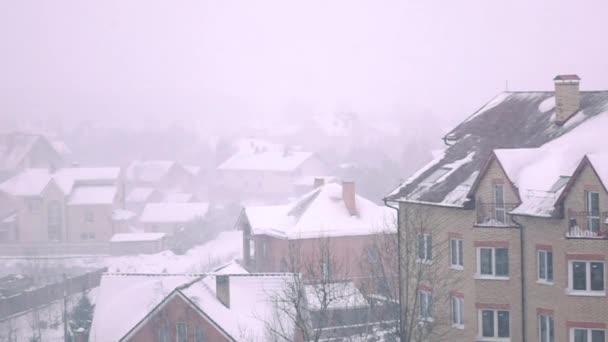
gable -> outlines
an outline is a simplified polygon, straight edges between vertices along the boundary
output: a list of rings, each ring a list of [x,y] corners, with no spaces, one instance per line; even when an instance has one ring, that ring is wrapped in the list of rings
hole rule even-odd
[[[584,205],[584,191],[595,191],[600,193],[600,203],[608,203],[608,191],[605,185],[587,156],[585,156],[571,177],[557,201],[556,206],[564,207],[578,211],[583,211],[586,209],[581,205]]]
[[[489,203],[493,202],[492,187],[495,184],[501,184],[505,185],[505,202],[514,204],[517,203],[521,203],[521,201],[518,189],[506,173],[504,168],[494,153],[493,153],[485,165],[476,181],[471,189],[470,197],[474,198],[476,201],[479,197],[484,202]]]

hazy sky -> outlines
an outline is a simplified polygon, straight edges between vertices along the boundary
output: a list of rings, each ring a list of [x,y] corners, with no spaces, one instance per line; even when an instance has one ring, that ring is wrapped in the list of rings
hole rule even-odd
[[[605,0],[591,1],[462,1],[444,0],[394,1],[316,0],[296,1],[218,0],[210,1],[108,0],[88,1],[0,0],[0,115],[36,114],[48,117],[64,114],[88,116],[101,114],[166,116],[197,115],[237,112],[250,115],[281,112],[291,104],[307,104],[319,110],[348,108],[367,113],[387,112],[397,108],[430,109],[453,120],[463,117],[504,88],[507,79],[511,90],[552,89],[551,78],[558,73],[579,73],[583,89],[608,89],[608,44],[606,40],[606,16],[608,4]]]

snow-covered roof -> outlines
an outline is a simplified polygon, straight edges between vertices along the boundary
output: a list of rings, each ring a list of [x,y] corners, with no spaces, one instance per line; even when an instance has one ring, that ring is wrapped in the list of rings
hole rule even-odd
[[[244,212],[254,234],[263,234],[293,239],[323,236],[339,236],[362,235],[378,233],[390,229],[394,229],[395,212],[391,209],[374,203],[359,195],[355,195],[355,201],[357,209],[357,215],[351,215],[344,202],[342,184],[330,183],[322,186],[300,197],[295,203],[275,206],[249,206],[244,208]]]
[[[313,156],[312,152],[292,151],[281,149],[273,148],[271,149],[260,149],[256,151],[240,151],[218,166],[219,170],[229,170],[282,171],[282,172],[295,170],[307,160]]]
[[[148,223],[185,223],[205,216],[208,209],[208,203],[196,203],[148,203],[145,207],[139,219],[141,222]]]
[[[539,216],[551,216],[556,201],[565,187],[567,182],[586,155],[597,172],[604,183],[608,185],[608,152],[601,142],[608,127],[608,112],[591,118],[582,123],[574,130],[537,148],[517,149],[501,149],[495,150],[495,155],[508,177],[518,189],[522,204],[511,213]]]
[[[608,91],[580,91],[580,110],[563,125],[556,125],[555,120],[555,103],[554,92],[505,92],[496,96],[446,135],[446,141],[449,146],[439,155],[388,195],[387,200],[404,201],[460,207],[467,206],[470,200],[468,193],[494,149],[501,148],[537,148],[563,135],[578,131],[579,124],[608,111]],[[424,182],[433,174],[443,168],[453,168],[455,162],[458,167],[441,179],[430,184]],[[466,159],[471,158],[467,163],[457,163]]]
[[[191,201],[194,199],[194,195],[189,193],[168,193],[170,194],[166,194],[163,200],[164,202],[175,203],[186,203]]]
[[[125,199],[127,203],[143,203],[147,202],[150,197],[154,192],[154,188],[150,187],[137,187],[130,191],[126,197],[126,199]]]
[[[101,204],[105,205],[109,205],[113,204],[116,197],[117,190],[115,186],[77,186],[73,191],[68,201],[68,205],[97,205]]]
[[[116,184],[120,176],[120,168],[116,167],[97,167],[93,168],[87,167],[71,167],[69,168],[64,168],[60,169],[53,174],[53,177],[59,186],[65,194],[69,194],[75,185],[105,185]]]
[[[281,314],[276,310],[275,301],[291,283],[296,275],[290,274],[222,274],[229,277],[230,306],[228,308],[217,299],[215,285],[215,274],[206,274],[177,275],[165,274],[105,274],[102,278],[97,297],[95,310],[89,338],[93,342],[113,342],[122,339],[155,308],[170,295],[180,294],[184,296],[236,341],[267,341],[267,324],[273,323]],[[281,317],[286,324],[285,317]]]
[[[44,169],[26,169],[13,177],[0,184],[0,191],[1,191],[13,196],[39,196],[47,186],[52,178],[48,170]]]
[[[163,179],[173,166],[177,164],[175,161],[167,160],[135,160],[127,168],[125,172],[125,176],[128,181],[139,182],[158,182]]]
[[[55,158],[60,158],[59,154],[50,143],[43,135],[23,132],[8,132],[6,133],[0,133],[0,170],[11,170],[15,169],[37,144],[41,143],[45,144],[49,147],[50,151],[56,154]]]
[[[369,305],[366,299],[353,282],[349,281],[337,282],[325,284],[317,284],[305,285],[305,291],[309,310],[321,310],[325,305],[327,309],[349,309],[365,307]]]
[[[167,235],[164,233],[122,233],[118,234],[115,234],[111,237],[110,242],[134,242],[151,241],[155,241],[160,240]]]
[[[123,209],[117,208],[119,209],[114,209],[112,213],[112,220],[117,221],[127,221],[133,219],[136,215],[137,214],[129,210]]]

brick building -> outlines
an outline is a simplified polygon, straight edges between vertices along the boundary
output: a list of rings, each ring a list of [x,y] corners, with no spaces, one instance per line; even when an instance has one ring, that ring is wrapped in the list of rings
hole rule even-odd
[[[428,216],[425,234],[433,237],[432,249],[444,247],[450,252],[429,262],[443,269],[444,274],[458,280],[449,288],[450,300],[438,303],[433,312],[450,312],[444,317],[436,317],[435,323],[454,340],[473,341],[595,341],[606,341],[608,314],[605,286],[605,260],[608,253],[606,215],[608,208],[607,178],[608,155],[604,154],[603,133],[608,126],[608,91],[579,91],[579,78],[575,75],[562,75],[555,78],[555,92],[508,92],[500,94],[451,131],[444,139],[448,147],[434,160],[386,198],[387,203],[398,203],[400,218],[400,239],[404,238],[406,216],[412,212],[423,212]],[[439,289],[417,287],[416,291],[432,294]],[[403,279],[404,287],[413,287]]]

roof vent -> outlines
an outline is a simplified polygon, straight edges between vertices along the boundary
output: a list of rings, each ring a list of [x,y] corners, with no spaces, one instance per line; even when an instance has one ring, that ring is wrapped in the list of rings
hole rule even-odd
[[[580,109],[580,89],[579,91],[580,78],[574,74],[568,74],[566,75],[559,75],[554,78],[555,90],[556,114],[555,122],[559,125],[563,124]]]

